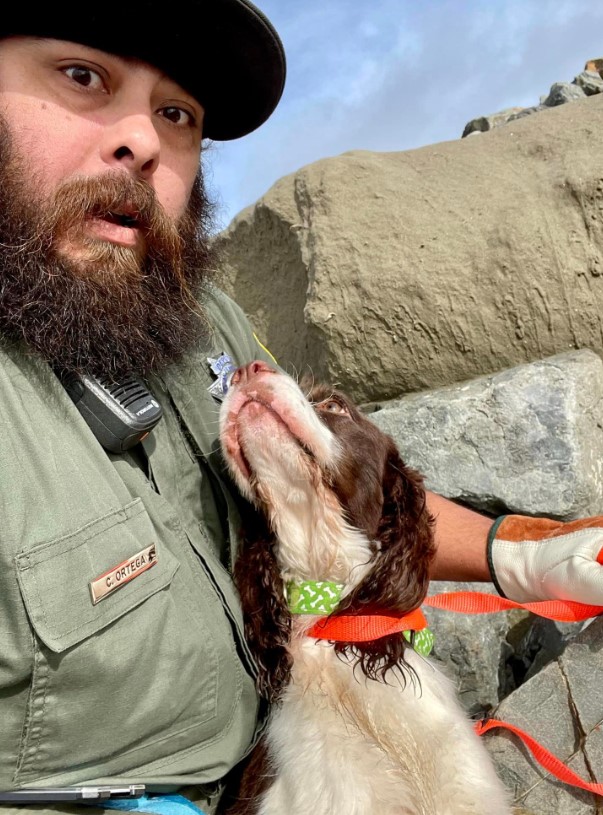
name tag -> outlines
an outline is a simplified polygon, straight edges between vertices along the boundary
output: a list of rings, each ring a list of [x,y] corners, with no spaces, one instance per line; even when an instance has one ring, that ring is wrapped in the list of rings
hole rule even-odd
[[[155,543],[104,573],[89,583],[93,605],[97,603],[141,574],[156,564],[157,560]]]

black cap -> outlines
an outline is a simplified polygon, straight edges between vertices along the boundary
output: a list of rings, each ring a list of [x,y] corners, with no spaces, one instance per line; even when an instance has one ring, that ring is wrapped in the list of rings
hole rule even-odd
[[[282,94],[286,72],[285,56],[281,41],[269,20],[249,0],[147,0],[104,7],[67,0],[57,3],[47,0],[33,12],[29,3],[15,0],[0,14],[0,38],[15,35],[41,36],[76,42],[119,55],[138,58],[159,68],[195,97],[205,109],[204,137],[216,140],[230,140],[246,135],[261,125],[272,113]]]

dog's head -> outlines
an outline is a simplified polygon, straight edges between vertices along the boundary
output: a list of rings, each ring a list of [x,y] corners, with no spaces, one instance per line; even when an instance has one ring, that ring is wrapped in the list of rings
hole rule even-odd
[[[431,525],[421,477],[404,464],[392,439],[370,422],[344,394],[323,386],[313,387],[305,394],[291,378],[259,361],[236,370],[221,412],[221,440],[226,462],[242,493],[260,510],[261,518],[246,519],[243,544],[235,572],[247,619],[251,643],[267,676],[263,686],[281,685],[289,669],[286,658],[283,677],[271,676],[282,659],[291,624],[285,601],[284,584],[289,580],[333,580],[346,586],[337,613],[368,613],[379,610],[403,614],[419,606],[427,591],[429,567],[434,552]],[[398,636],[396,646],[388,642],[337,645],[338,650],[355,651],[367,675],[382,674],[402,658],[404,644]]]

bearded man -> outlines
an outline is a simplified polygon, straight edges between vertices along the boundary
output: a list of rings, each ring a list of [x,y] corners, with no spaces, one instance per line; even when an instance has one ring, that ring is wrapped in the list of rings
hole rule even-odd
[[[265,357],[241,311],[211,282],[215,263],[208,241],[211,212],[198,168],[202,138],[228,140],[250,133],[270,116],[283,91],[286,59],[273,25],[247,0],[178,0],[169,7],[150,0],[117,11],[84,9],[69,0],[33,13],[23,4],[13,4],[0,21],[0,502],[3,510],[0,555],[0,791],[105,784],[145,784],[150,792],[179,792],[214,812],[224,776],[251,748],[263,713],[254,686],[255,669],[243,636],[240,609],[228,572],[238,531],[237,499],[224,476],[217,443],[220,371]],[[515,600],[542,599],[541,593],[603,604],[603,579],[596,558],[603,541],[597,519],[582,522],[581,550],[557,527],[552,541],[522,549],[520,520],[505,539],[489,520],[430,495],[438,519],[436,577],[489,580],[496,567],[499,587]],[[164,414],[149,438],[120,454],[105,451],[61,384],[62,375],[86,375],[117,383],[133,373],[145,379]],[[4,808],[79,812],[76,804],[55,803],[47,790],[44,805],[24,800]],[[99,598],[94,587],[101,577],[110,589]],[[557,582],[542,584],[540,574],[562,574]],[[544,533],[532,525],[528,533],[539,542]],[[578,562],[577,573],[562,569]],[[490,533],[490,566],[485,543]]]

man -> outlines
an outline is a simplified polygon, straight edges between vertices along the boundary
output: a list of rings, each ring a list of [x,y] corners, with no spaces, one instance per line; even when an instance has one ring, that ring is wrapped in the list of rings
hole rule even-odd
[[[237,541],[237,500],[223,473],[216,440],[221,368],[265,357],[240,310],[210,283],[214,259],[206,241],[209,212],[198,167],[202,138],[229,139],[245,135],[267,119],[280,98],[286,73],[282,46],[270,23],[246,0],[179,0],[167,8],[155,0],[146,0],[129,9],[91,11],[69,2],[47,5],[36,18],[23,3],[4,12],[0,28],[0,332],[0,495],[3,531],[0,552],[0,789],[108,783],[143,783],[152,791],[180,791],[209,812],[215,808],[222,778],[251,747],[262,712],[254,688],[254,666],[242,635],[241,618],[228,570]],[[603,541],[596,519],[585,522],[579,548],[556,527],[556,540],[541,543],[542,531],[514,519],[507,539],[498,535],[491,548],[501,590],[520,600],[537,599],[539,592],[603,604],[603,579],[596,558]],[[133,372],[144,377],[163,410],[163,419],[143,442],[120,455],[105,451],[62,387],[60,376],[84,373],[115,384]],[[492,522],[432,495],[439,547],[435,577],[491,579],[485,544]],[[578,562],[580,584],[575,595],[564,564]],[[49,803],[25,808],[78,811],[75,805]],[[516,541],[531,536],[536,542],[524,550]],[[539,578],[563,572],[551,586]]]

